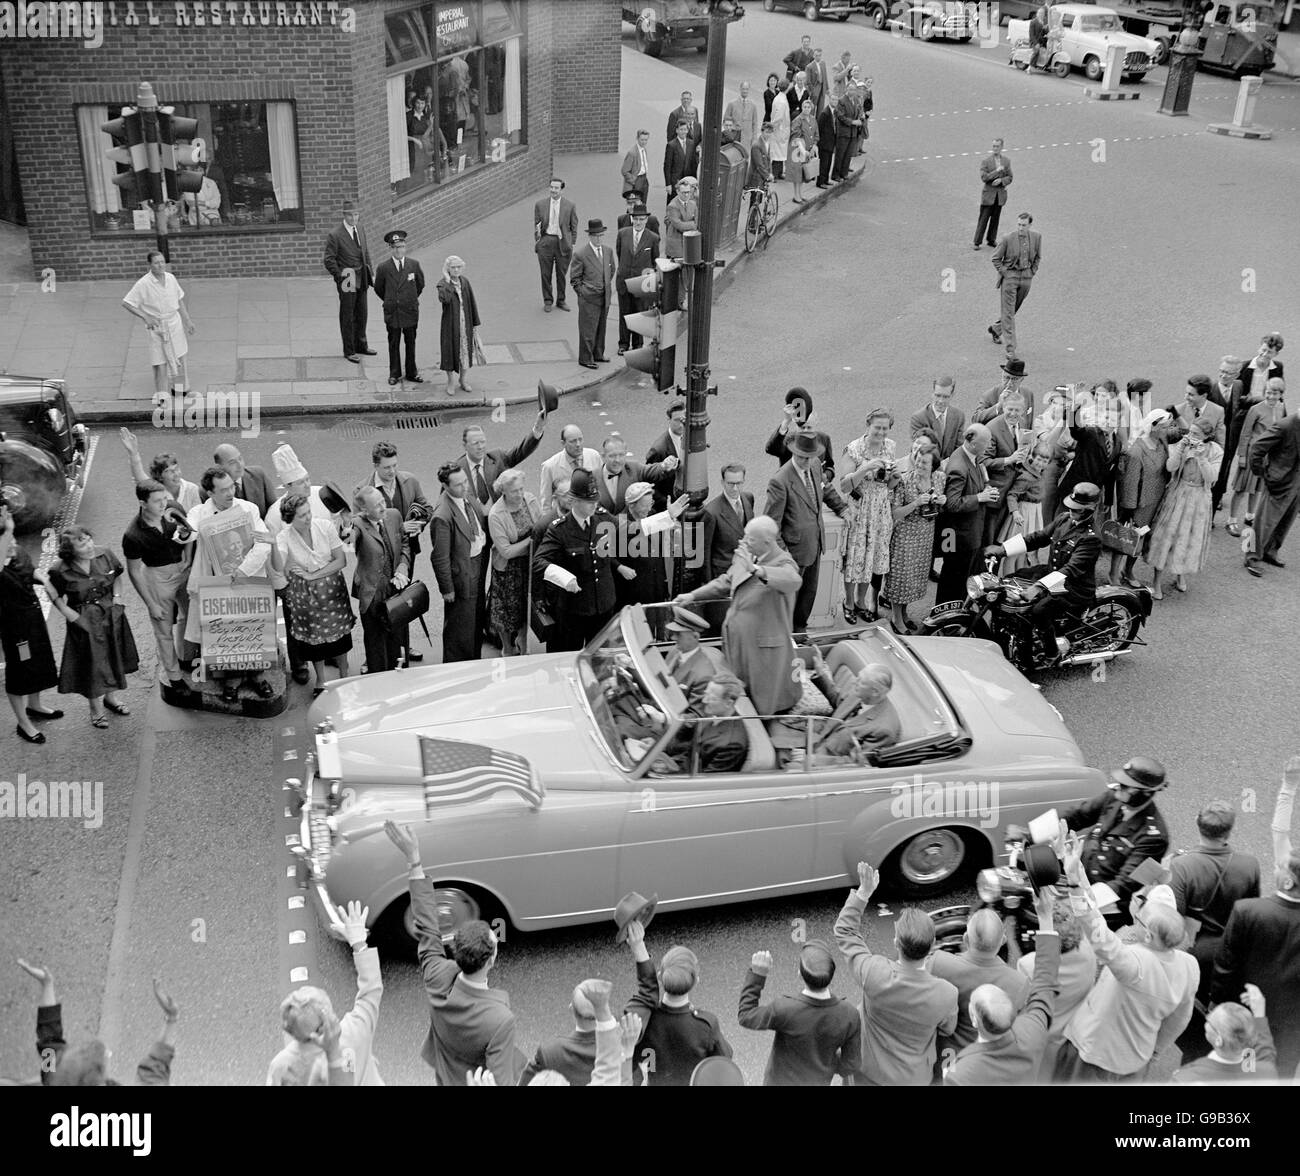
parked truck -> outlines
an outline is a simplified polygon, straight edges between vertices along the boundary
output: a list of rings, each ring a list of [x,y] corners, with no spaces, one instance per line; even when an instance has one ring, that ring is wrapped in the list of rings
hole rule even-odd
[[[692,44],[702,53],[706,51],[709,27],[709,3],[705,0],[654,0],[639,6],[626,3],[622,4],[622,20],[635,26],[637,47],[643,53],[658,58],[666,52]],[[744,11],[738,3],[728,18],[729,22],[740,19]]]
[[[1227,72],[1237,77],[1260,73],[1272,67],[1276,48],[1278,16],[1274,5],[1266,0],[1207,0],[1202,6],[1200,21],[1196,28],[1201,57],[1198,64],[1210,70]],[[1167,64],[1170,52],[1184,26],[1184,8],[1171,0],[1152,0],[1146,3],[1112,5],[1126,31],[1148,37],[1160,46],[1156,64]]]

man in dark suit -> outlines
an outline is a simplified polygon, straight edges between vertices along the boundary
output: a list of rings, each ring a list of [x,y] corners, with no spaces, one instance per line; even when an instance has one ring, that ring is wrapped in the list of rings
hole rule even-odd
[[[1218,387],[1211,390],[1211,399],[1222,402],[1225,412],[1226,439],[1224,443],[1225,453],[1214,488],[1213,506],[1216,513],[1225,494],[1232,464],[1232,455],[1238,451],[1242,426],[1251,406],[1262,399],[1268,379],[1283,376],[1283,364],[1275,358],[1283,343],[1281,335],[1275,332],[1264,335],[1256,356],[1244,364],[1236,364],[1234,356],[1225,356],[1221,361]]]
[[[595,474],[579,469],[571,477],[569,491],[570,510],[550,524],[534,552],[533,571],[557,589],[553,598],[556,608],[555,629],[547,647],[549,652],[580,649],[609,622],[616,608],[614,574],[630,580],[634,574],[608,540],[618,530],[614,517],[599,507]]]
[[[781,545],[793,558],[800,571],[801,586],[794,602],[793,630],[797,637],[805,632],[816,597],[821,558],[825,545],[825,533],[821,507],[826,500],[841,518],[849,509],[833,485],[823,483],[818,441],[811,433],[799,433],[790,441],[791,460],[769,481],[764,513],[776,521],[780,530]]]
[[[384,240],[392,249],[392,257],[380,263],[375,275],[375,292],[382,301],[388,344],[390,386],[398,384],[402,377],[401,346],[405,343],[405,379],[415,383],[422,383],[415,360],[415,342],[419,318],[419,299],[425,286],[425,276],[418,260],[406,258],[407,234],[401,230],[395,230],[385,235]]]
[[[736,713],[735,700],[745,691],[742,682],[731,673],[723,671],[716,674],[704,688],[700,704],[702,719],[685,724],[664,750],[680,772],[696,773],[737,772],[743,768],[748,754],[749,742],[744,722]]]
[[[747,470],[740,463],[732,462],[722,468],[722,492],[705,504],[703,515],[703,540],[700,548],[705,580],[713,580],[728,573],[737,546],[742,539],[745,527],[754,516],[755,506],[753,494],[743,489]],[[720,633],[727,608],[726,602],[713,602],[704,606],[703,612],[710,623],[710,633]]]
[[[1000,492],[996,503],[985,508],[983,543],[987,545],[996,542],[1008,515],[1007,494],[1025,463],[1026,457],[1020,450],[1019,430],[1022,426],[1025,408],[1023,398],[1017,393],[1004,397],[1003,412],[988,422],[991,440],[985,463],[989,484]]]
[[[1180,422],[1184,429],[1189,429],[1194,421],[1207,417],[1214,425],[1213,441],[1223,447],[1226,441],[1225,409],[1211,399],[1212,383],[1208,375],[1195,375],[1188,378],[1184,402],[1169,406],[1168,411]]]
[[[1263,397],[1264,386],[1268,379],[1284,376],[1284,364],[1276,358],[1284,344],[1283,338],[1279,333],[1271,332],[1263,336],[1256,356],[1243,365],[1237,377],[1241,381],[1246,398],[1258,401]]]
[[[1247,557],[1246,567],[1255,577],[1260,575],[1259,560],[1279,569],[1285,566],[1278,553],[1295,518],[1300,501],[1300,417],[1293,412],[1268,429],[1254,441],[1251,447],[1251,471],[1260,475],[1262,480],[1262,497],[1254,524],[1255,548]]]
[[[649,199],[648,145],[650,133],[646,130],[638,130],[636,134],[636,144],[626,153],[622,166],[623,192],[624,197],[637,196],[642,203]]]
[[[820,109],[817,119],[818,133],[818,174],[816,186],[824,189],[830,187],[830,174],[834,162],[836,141],[836,118],[834,110],[829,104]]]
[[[459,464],[447,463],[437,472],[444,491],[433,512],[431,558],[439,589],[444,600],[443,664],[476,659],[480,656],[481,636],[486,626],[485,584],[489,550],[484,513],[476,498],[468,493],[468,478]]]
[[[481,426],[471,425],[463,429],[462,440],[465,450],[455,463],[466,473],[469,483],[469,493],[477,499],[484,511],[501,497],[495,486],[496,480],[502,472],[520,465],[536,450],[544,434],[546,414],[540,410],[531,431],[517,446],[509,450],[489,449],[485,433]]]
[[[405,588],[410,581],[413,559],[409,539],[402,531],[402,517],[398,511],[385,505],[382,495],[372,486],[362,485],[354,496],[355,517],[353,531],[356,566],[351,593],[357,601],[363,632],[367,672],[373,674],[396,668],[398,660],[409,643],[408,626],[389,628],[384,603],[389,597]]]
[[[373,284],[374,274],[364,229],[359,225],[355,204],[350,201],[343,201],[343,222],[326,237],[323,265],[335,281],[339,300],[339,318],[344,358],[351,362],[360,363],[359,356],[377,354],[367,345],[366,330],[368,318],[367,291]]]
[[[677,186],[684,177],[696,177],[698,173],[698,143],[690,136],[688,123],[683,121],[678,123],[675,137],[670,138],[666,147],[663,168],[664,181],[667,188],[667,201],[671,202],[677,193]]]
[[[644,201],[639,198],[634,194],[629,194],[626,199],[627,206],[625,212],[618,217],[617,224],[617,230],[632,228],[632,211],[639,204],[643,205]],[[657,237],[661,238],[660,223],[658,218],[652,214],[648,214],[646,218],[646,229]]]
[[[984,548],[987,554],[1019,556],[1045,546],[1049,547],[1048,562],[1027,572],[1038,581],[1025,596],[1031,601],[1027,614],[1039,637],[1045,656],[1051,659],[1069,650],[1058,648],[1055,625],[1058,618],[1070,614],[1079,615],[1093,602],[1096,586],[1095,567],[1101,553],[1101,541],[1094,528],[1095,515],[1102,500],[1100,485],[1081,481],[1064,500],[1065,509],[1040,531],[1009,537],[1005,543]]]
[[[986,506],[999,500],[999,491],[990,485],[982,461],[992,441],[987,425],[971,424],[964,429],[962,445],[948,459],[945,483],[945,511],[938,517],[936,529],[941,536],[939,549],[943,559],[936,594],[936,603],[965,600],[966,582],[981,548]]]
[[[578,219],[575,204],[562,195],[566,182],[554,176],[550,182],[548,196],[537,201],[534,207],[534,232],[535,250],[540,268],[544,310],[549,313],[555,304],[562,310],[570,310],[565,300],[565,279],[573,252],[578,230]]]
[[[488,986],[489,973],[497,961],[498,940],[490,925],[480,920],[470,920],[459,927],[448,948],[442,940],[438,898],[432,881],[422,869],[420,846],[411,826],[386,822],[384,831],[407,862],[410,905],[414,918],[420,969],[430,1009],[430,1028],[421,1057],[433,1068],[438,1086],[467,1086],[468,1076],[481,1067],[491,1072],[497,1086],[516,1086],[526,1060],[515,1044],[516,1020],[506,993]]]
[[[656,463],[643,463],[627,457],[627,445],[623,438],[616,434],[604,439],[602,446],[602,467],[593,474],[598,490],[598,500],[601,508],[616,516],[624,513],[626,506],[625,498],[628,487],[637,482],[658,483],[666,480],[671,484],[671,475],[677,467],[677,459],[673,456]]]
[[[647,229],[648,212],[643,203],[632,208],[630,227],[619,229],[616,240],[616,282],[619,304],[619,339],[618,354],[623,355],[628,349],[642,346],[642,336],[630,330],[626,322],[626,316],[643,309],[652,304],[651,300],[633,296],[627,289],[627,279],[639,276],[646,270],[654,271],[654,263],[659,254],[659,237]]]
[[[613,289],[616,264],[613,250],[603,244],[604,222],[598,218],[589,221],[587,227],[588,243],[575,250],[570,265],[569,278],[579,301],[579,365],[588,368],[595,368],[597,364],[608,362],[605,352],[606,319]]]
[[[1013,178],[1010,161],[1003,152],[1003,140],[998,138],[993,141],[991,154],[981,161],[979,169],[982,186],[981,199],[974,244],[976,251],[984,238],[991,247],[996,245],[1001,212],[1007,197],[1006,190]]]
[[[677,460],[671,471],[674,476],[670,479],[663,478],[655,482],[654,511],[666,509],[669,496],[676,497],[684,492],[686,455],[685,424],[686,405],[684,401],[676,399],[669,403],[665,411],[668,421],[667,429],[648,447],[645,458],[646,464],[651,466],[667,462],[670,457]]]
[[[372,448],[373,474],[362,486],[373,486],[380,492],[386,506],[397,510],[402,521],[402,531],[410,545],[412,570],[416,557],[421,552],[420,535],[428,525],[432,514],[432,507],[424,495],[419,481],[413,474],[398,469],[397,449],[391,442],[384,440],[376,443]],[[413,649],[408,652],[411,661],[422,661],[423,654]]]
[[[666,126],[666,141],[671,142],[678,133],[679,122],[687,122],[689,137],[697,146],[702,139],[702,128],[698,109],[693,106],[693,94],[689,91],[682,91],[680,105],[669,114]]]
[[[1033,219],[1031,214],[1023,212],[1017,216],[1017,231],[1004,236],[999,242],[991,260],[999,275],[996,285],[1000,292],[1001,322],[990,325],[988,330],[994,342],[1005,346],[1008,359],[1016,358],[1017,343],[1016,338],[1015,317],[1027,296],[1041,261],[1041,234],[1030,229]]]
[[[814,60],[814,52],[812,48],[810,35],[803,35],[801,39],[800,46],[786,55],[783,60],[786,67],[786,74],[787,80],[793,80],[797,73],[804,72],[808,63]]]
[[[1239,1000],[1246,983],[1253,983],[1261,990],[1266,1002],[1266,1015],[1276,1045],[1278,1074],[1285,1080],[1293,1074],[1300,1063],[1300,856],[1293,852],[1276,872],[1277,890],[1270,897],[1240,900],[1231,912],[1216,959],[1211,994],[1212,1004]]]
[[[912,415],[909,423],[912,436],[922,429],[930,429],[938,439],[940,460],[946,460],[960,444],[966,421],[964,411],[951,405],[955,394],[955,380],[950,376],[944,376],[933,382],[931,401],[925,407]]]
[[[773,126],[772,122],[764,122],[760,129],[760,134],[750,147],[749,163],[746,186],[751,189],[761,188],[771,183],[773,176],[771,149]],[[761,197],[758,192],[753,192],[750,197],[751,205],[758,202]]]
[[[1083,426],[1071,423],[1056,444],[1057,453],[1053,455],[1051,476],[1045,470],[1044,481],[1043,516],[1045,520],[1054,519],[1076,487],[1084,483],[1103,485],[1109,473],[1110,465],[1104,432],[1095,426]]]
[[[260,517],[264,518],[270,506],[279,496],[273,489],[271,479],[261,467],[244,465],[240,451],[234,445],[222,444],[214,451],[213,463],[224,470],[235,482],[235,497],[251,503],[256,507]],[[201,492],[201,501],[207,501],[207,492]]]

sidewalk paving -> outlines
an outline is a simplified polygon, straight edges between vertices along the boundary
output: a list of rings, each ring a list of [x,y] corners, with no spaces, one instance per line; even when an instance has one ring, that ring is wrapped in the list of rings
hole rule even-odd
[[[611,362],[596,373],[578,366],[576,297],[569,295],[573,311],[544,313],[532,241],[532,206],[541,193],[534,193],[460,232],[413,252],[427,275],[416,354],[425,383],[388,386],[386,337],[379,300],[371,295],[368,342],[378,353],[355,366],[342,358],[335,287],[323,268],[320,277],[186,279],[183,237],[173,242],[173,265],[197,328],[190,340],[188,366],[191,389],[210,398],[204,403],[256,404],[259,415],[444,411],[532,401],[540,379],[568,394],[607,381],[626,370],[617,349],[618,299],[612,299],[606,337]],[[65,379],[79,416],[90,422],[151,420],[155,408],[147,331],[119,305],[138,274],[116,281],[58,282],[46,293],[39,282],[21,279],[30,264],[20,234],[5,234],[0,246],[0,318],[0,372]],[[447,395],[438,355],[440,308],[433,290],[446,255],[462,256],[479,305],[487,364],[470,371],[474,394]],[[613,247],[617,217],[625,211],[620,180],[621,152],[560,155],[553,161],[578,209],[581,230],[590,216],[605,219],[607,245]],[[632,141],[637,125],[660,126],[665,92],[664,64],[624,49],[621,141]],[[850,179],[825,191],[807,184],[805,205],[792,205],[789,184],[778,184],[782,224],[857,185],[861,177],[861,156]],[[745,255],[742,233],[731,247],[717,252],[727,267],[715,272],[715,291],[723,289]],[[366,226],[376,265],[386,254],[381,223]],[[650,211],[662,218],[664,192],[661,181],[652,183]],[[652,181],[658,179],[663,147],[655,142],[651,150]],[[779,229],[769,249],[784,247]]]

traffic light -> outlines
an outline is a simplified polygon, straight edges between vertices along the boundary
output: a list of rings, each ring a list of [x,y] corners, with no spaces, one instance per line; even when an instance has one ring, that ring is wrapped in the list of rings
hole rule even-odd
[[[198,192],[203,182],[203,174],[194,170],[185,170],[202,162],[202,141],[195,142],[198,126],[196,119],[174,115],[172,107],[165,107],[158,112],[158,127],[163,179],[166,199],[179,200],[184,193]]]
[[[114,176],[113,184],[121,189],[127,206],[138,205],[149,199],[148,172],[148,161],[141,116],[135,108],[124,106],[119,117],[101,124],[101,130],[122,145],[107,150],[108,159],[132,169]]]
[[[681,302],[681,281],[680,262],[658,259],[657,273],[627,280],[628,291],[634,295],[656,295],[656,306],[651,309],[626,315],[625,321],[630,331],[643,337],[647,341],[643,346],[628,351],[623,358],[629,368],[651,375],[657,389],[666,393],[676,389],[676,349]]]

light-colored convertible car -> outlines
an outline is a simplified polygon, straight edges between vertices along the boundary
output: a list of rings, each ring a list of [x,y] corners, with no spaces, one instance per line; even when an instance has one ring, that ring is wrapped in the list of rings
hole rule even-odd
[[[609,920],[621,894],[657,892],[660,910],[694,908],[847,886],[861,858],[880,864],[896,892],[918,898],[949,891],[1002,852],[1004,827],[1105,789],[1103,774],[1089,767],[1057,710],[987,641],[899,638],[881,627],[815,637],[813,647],[792,648],[792,673],[811,666],[830,707],[847,712],[857,671],[874,662],[889,667],[902,736],[892,747],[831,759],[815,752],[836,716],[762,718],[743,695],[738,704],[750,742],[742,770],[731,772],[665,771],[663,751],[679,730],[696,722],[638,607],[628,607],[582,652],[488,660],[346,679],[330,685],[309,712],[313,752],[284,765],[301,808],[300,877],[324,911],[357,898],[388,931],[410,933],[405,863],[382,831],[386,819],[416,826],[427,871],[437,884],[444,934],[469,918],[505,918],[515,929],[535,930]],[[426,771],[432,761],[467,770],[434,780],[434,791],[458,787],[477,795],[426,809]],[[438,754],[422,758],[422,740]]]

